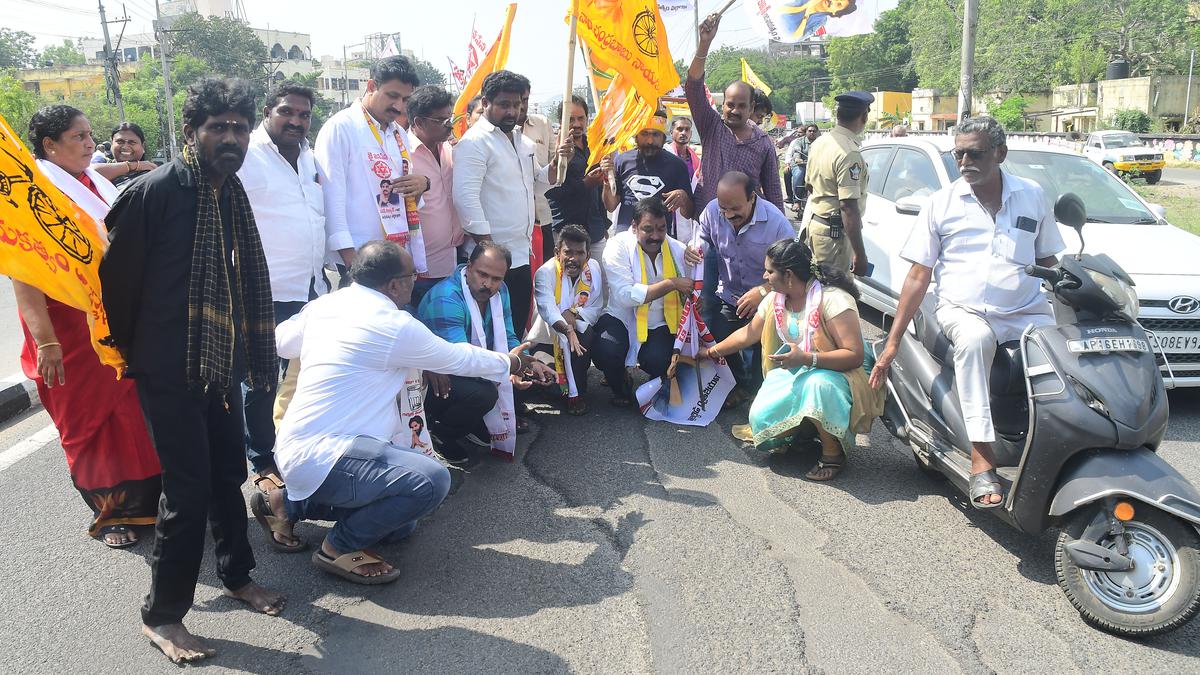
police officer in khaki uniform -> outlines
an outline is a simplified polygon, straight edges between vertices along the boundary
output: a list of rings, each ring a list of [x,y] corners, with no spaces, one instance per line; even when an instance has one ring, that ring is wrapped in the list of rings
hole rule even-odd
[[[851,91],[835,96],[837,124],[832,131],[814,141],[809,151],[807,172],[805,178],[810,207],[809,218],[804,224],[807,242],[813,252],[815,261],[860,276],[868,276],[868,263],[862,240],[862,212],[865,207],[867,179],[867,169],[860,153],[861,145],[859,136],[866,127],[868,110],[875,98],[865,91]]]

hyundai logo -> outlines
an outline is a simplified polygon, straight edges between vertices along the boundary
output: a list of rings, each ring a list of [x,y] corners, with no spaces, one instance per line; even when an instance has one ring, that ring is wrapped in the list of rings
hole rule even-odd
[[[1193,297],[1180,295],[1172,298],[1168,301],[1168,308],[1175,313],[1184,314],[1189,314],[1197,311],[1200,307],[1200,301]]]

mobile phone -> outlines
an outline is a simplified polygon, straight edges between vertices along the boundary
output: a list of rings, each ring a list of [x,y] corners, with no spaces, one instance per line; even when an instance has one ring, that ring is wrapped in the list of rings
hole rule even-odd
[[[870,277],[873,276],[873,272],[875,267],[874,263],[868,262],[866,270],[866,277]]]

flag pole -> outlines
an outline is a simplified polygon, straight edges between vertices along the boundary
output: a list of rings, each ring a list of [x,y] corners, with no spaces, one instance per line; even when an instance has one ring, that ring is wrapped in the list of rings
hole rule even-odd
[[[567,70],[560,119],[559,146],[566,141],[568,135],[571,110],[570,106],[573,93],[573,79],[574,61],[577,38],[577,30],[579,7],[579,0],[572,0],[571,9],[567,64]],[[557,167],[556,185],[560,185],[564,182],[567,168],[567,164],[559,160]],[[551,151],[557,153],[557,147]]]
[[[588,70],[588,81],[593,100],[593,105],[598,113],[600,103],[600,95],[595,83],[595,73],[590,54],[590,50],[585,41],[581,42],[580,47],[583,54],[585,66]],[[611,191],[617,195],[615,168],[607,172],[607,179]]]
[[[715,12],[716,15],[721,16],[737,2],[737,0],[728,0],[722,7]]]

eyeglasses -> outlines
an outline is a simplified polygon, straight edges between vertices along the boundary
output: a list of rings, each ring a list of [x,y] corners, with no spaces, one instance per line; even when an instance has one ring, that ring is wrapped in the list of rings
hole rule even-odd
[[[994,149],[982,150],[969,149],[965,150],[953,149],[952,154],[956,161],[960,161],[965,157],[969,157],[972,161],[977,161],[981,159]]]
[[[437,118],[425,116],[416,116],[420,119],[424,119],[432,121],[445,128],[452,129],[454,125],[453,122],[454,117],[442,118]]]

